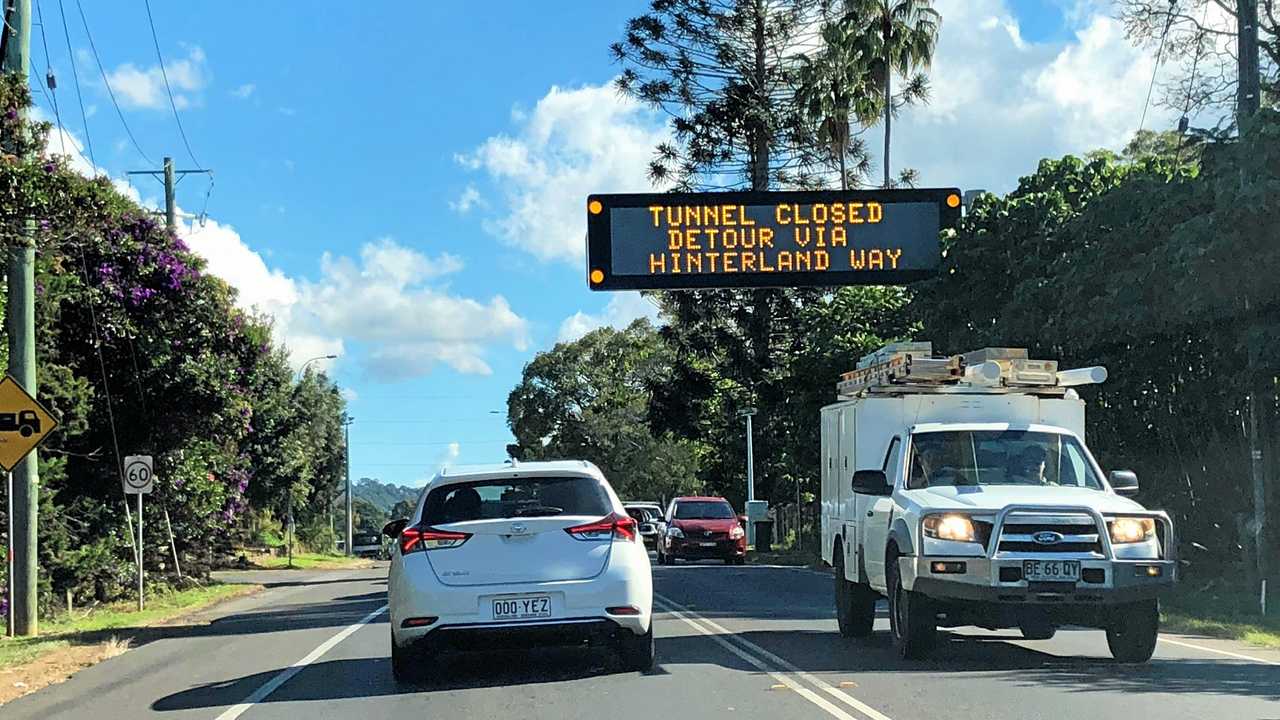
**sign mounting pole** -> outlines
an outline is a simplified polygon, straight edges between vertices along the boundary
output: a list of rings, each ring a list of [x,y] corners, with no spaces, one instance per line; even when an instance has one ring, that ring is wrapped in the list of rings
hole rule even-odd
[[[6,582],[6,634],[11,637],[15,636],[14,613],[14,530],[13,475],[11,471],[6,473],[7,483],[6,491],[7,507],[6,518],[7,522],[6,535],[6,565],[7,569]]]
[[[124,493],[137,495],[137,566],[138,610],[142,611],[145,605],[144,590],[143,535],[143,495],[151,493],[154,488],[153,457],[148,455],[131,456],[126,457],[124,463],[125,470],[122,480]]]

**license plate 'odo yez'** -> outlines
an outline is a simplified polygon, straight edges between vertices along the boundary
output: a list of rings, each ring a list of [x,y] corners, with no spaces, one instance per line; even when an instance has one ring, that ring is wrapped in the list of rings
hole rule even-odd
[[[550,597],[543,595],[538,596],[514,597],[493,600],[493,616],[495,620],[514,619],[547,618],[551,616]]]

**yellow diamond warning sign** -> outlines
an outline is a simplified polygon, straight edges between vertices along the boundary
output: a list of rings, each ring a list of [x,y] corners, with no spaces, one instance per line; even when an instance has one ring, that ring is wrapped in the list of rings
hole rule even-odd
[[[0,383],[0,468],[10,472],[28,454],[40,444],[58,425],[57,420],[10,376],[6,376]]]

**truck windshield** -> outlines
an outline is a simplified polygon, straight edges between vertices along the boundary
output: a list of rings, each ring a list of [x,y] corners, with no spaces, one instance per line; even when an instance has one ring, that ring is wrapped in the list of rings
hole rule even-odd
[[[1014,430],[996,431],[952,431],[924,433],[913,436],[908,489],[944,486],[1012,485],[1042,485],[1082,487],[1101,490],[1102,486],[1083,449],[1074,437],[1052,433]]]

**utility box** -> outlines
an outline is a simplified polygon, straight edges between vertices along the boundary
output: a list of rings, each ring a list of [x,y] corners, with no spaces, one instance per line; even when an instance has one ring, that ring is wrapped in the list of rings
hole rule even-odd
[[[746,513],[748,522],[753,523],[766,520],[768,515],[768,502],[761,500],[755,500],[746,502]]]

